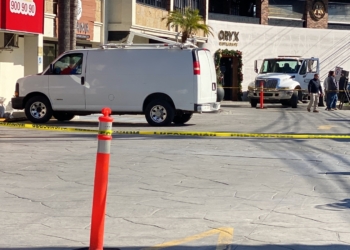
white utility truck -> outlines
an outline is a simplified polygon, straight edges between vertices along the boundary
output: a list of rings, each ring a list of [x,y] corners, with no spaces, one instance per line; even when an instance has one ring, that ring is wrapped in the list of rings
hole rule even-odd
[[[155,126],[163,126],[173,123],[182,124],[190,120],[193,113],[216,111],[220,108],[220,103],[216,102],[217,94],[216,72],[213,58],[208,50],[199,48],[190,42],[184,44],[144,34],[131,33],[126,44],[107,44],[98,49],[89,49],[68,51],[61,55],[46,68],[43,73],[22,78],[17,81],[15,89],[15,96],[12,100],[13,109],[24,109],[27,117],[32,123],[44,123],[50,120],[52,116],[61,121],[71,120],[75,115],[88,115],[100,112],[102,108],[107,106],[111,108],[113,114],[144,114],[149,124]],[[135,35],[161,41],[165,44],[132,44],[134,34]]]
[[[250,83],[248,87],[248,95],[252,107],[256,107],[259,102],[260,96],[260,87],[262,82],[264,88],[264,102],[278,102],[287,106],[289,105],[293,108],[297,108],[298,101],[308,100],[308,93],[307,89],[309,81],[314,78],[314,74],[319,74],[320,68],[319,58],[305,58],[289,56],[278,56],[280,57],[264,59],[262,62],[260,70],[258,70],[258,60],[255,61],[255,72],[258,74],[254,82]]]

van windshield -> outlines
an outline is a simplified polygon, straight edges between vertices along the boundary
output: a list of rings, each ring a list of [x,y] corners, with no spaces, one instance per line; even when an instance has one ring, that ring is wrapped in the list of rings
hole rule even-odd
[[[295,59],[265,59],[263,62],[260,72],[261,73],[298,73],[301,64],[303,62]]]

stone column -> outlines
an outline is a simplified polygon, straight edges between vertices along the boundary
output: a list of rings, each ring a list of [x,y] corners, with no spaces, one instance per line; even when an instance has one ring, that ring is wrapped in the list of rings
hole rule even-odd
[[[310,28],[327,29],[328,27],[328,0],[306,0],[305,13],[306,28]]]
[[[200,10],[202,11],[201,15],[202,15],[205,22],[206,23],[208,23],[208,14],[209,4],[209,0],[203,0],[199,3],[201,3]]]
[[[256,5],[257,18],[261,19],[260,20],[260,24],[264,25],[268,25],[269,6],[269,4],[268,0],[257,0],[257,7]]]
[[[173,0],[166,0],[166,10],[168,11],[172,11],[173,9]]]
[[[28,36],[24,36],[24,75],[27,75],[36,74],[43,71],[43,35],[39,34],[41,35]]]

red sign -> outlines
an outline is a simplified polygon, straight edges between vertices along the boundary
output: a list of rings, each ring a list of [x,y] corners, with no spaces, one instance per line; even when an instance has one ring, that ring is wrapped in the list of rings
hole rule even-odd
[[[0,0],[0,28],[5,30],[23,32],[28,33],[43,34],[44,24],[44,0]]]

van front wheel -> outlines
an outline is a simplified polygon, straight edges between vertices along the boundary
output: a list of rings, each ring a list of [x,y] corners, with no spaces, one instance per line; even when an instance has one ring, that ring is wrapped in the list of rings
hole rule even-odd
[[[148,123],[153,126],[165,126],[171,124],[174,118],[175,113],[174,109],[167,101],[163,100],[159,99],[161,100],[155,100],[148,104],[145,110],[145,116]]]
[[[45,123],[51,119],[53,111],[52,110],[51,105],[49,101],[46,97],[42,96],[34,96],[28,100],[25,105],[25,113],[27,118],[33,123]]]

